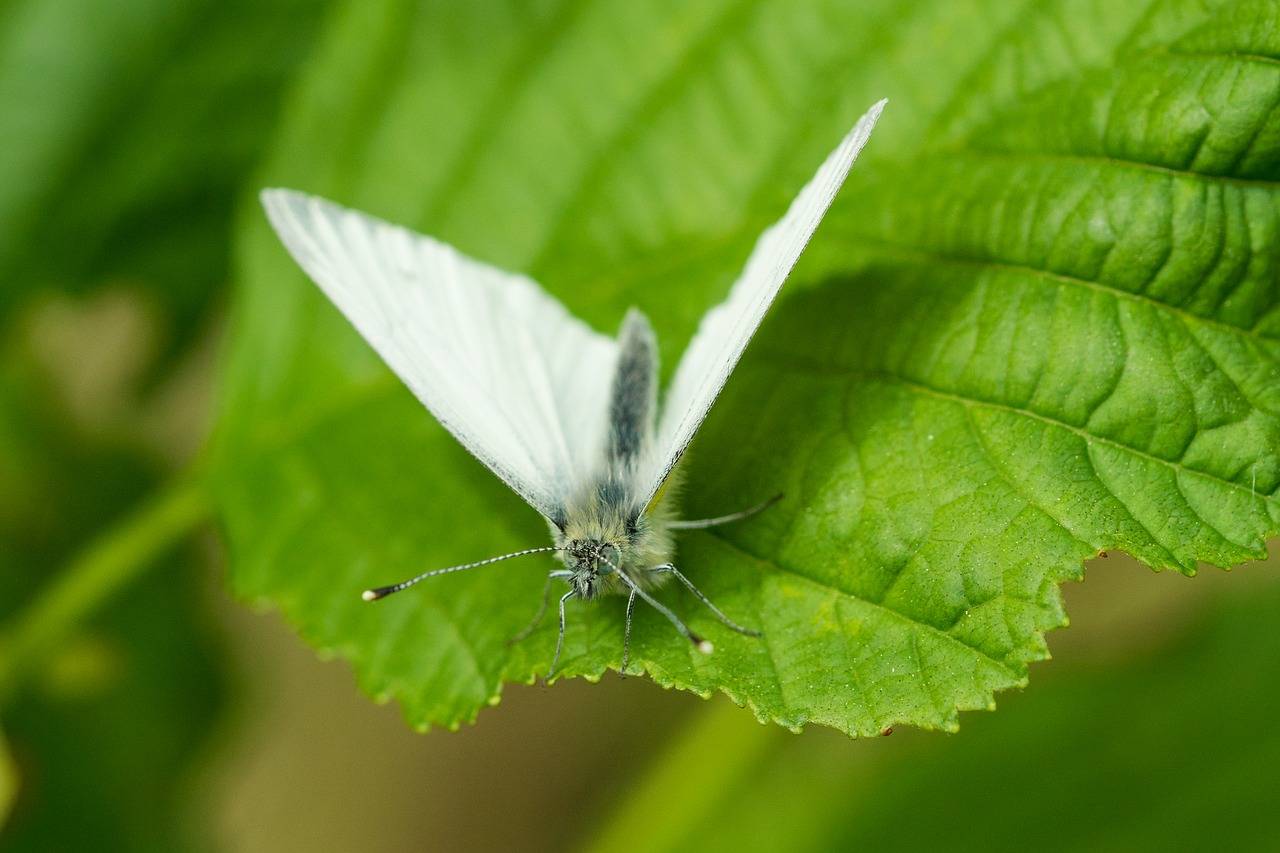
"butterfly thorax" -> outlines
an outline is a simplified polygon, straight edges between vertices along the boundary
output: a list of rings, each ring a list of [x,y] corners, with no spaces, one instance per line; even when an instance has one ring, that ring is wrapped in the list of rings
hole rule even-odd
[[[553,529],[556,547],[561,548],[561,559],[573,574],[569,580],[579,598],[590,599],[606,594],[629,592],[628,584],[618,576],[619,571],[637,585],[647,589],[657,585],[667,576],[651,571],[656,567],[669,562],[673,554],[673,543],[668,524],[671,517],[670,498],[666,497],[648,511],[601,499],[600,489],[567,512],[563,530]]]

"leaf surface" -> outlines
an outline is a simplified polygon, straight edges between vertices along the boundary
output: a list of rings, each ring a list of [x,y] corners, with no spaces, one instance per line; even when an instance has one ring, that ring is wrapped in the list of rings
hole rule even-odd
[[[350,4],[332,20],[320,58],[296,99],[263,183],[296,186],[416,227],[491,262],[531,273],[598,329],[613,329],[631,303],[655,320],[668,373],[704,310],[722,297],[752,245],[851,121],[881,95],[891,102],[866,152],[690,453],[685,515],[721,515],[783,490],[788,500],[748,524],[682,537],[678,562],[724,611],[764,631],[762,641],[727,633],[692,597],[673,589],[663,594],[718,650],[698,657],[656,613],[638,612],[633,656],[659,683],[705,694],[720,689],[764,718],[795,727],[814,721],[862,736],[896,723],[953,729],[958,710],[992,707],[994,692],[1025,683],[1027,664],[1048,655],[1042,633],[1065,622],[1057,585],[1081,577],[1083,560],[1106,548],[1130,551],[1153,567],[1185,570],[1258,558],[1280,525],[1280,221],[1275,180],[1280,173],[1280,44],[1274,5],[1260,2],[744,2],[651,4],[542,2],[511,9],[481,2],[442,14],[389,0]],[[497,699],[502,683],[545,672],[555,645],[554,619],[516,647],[505,642],[532,617],[549,563],[507,564],[443,579],[373,608],[360,604],[358,590],[437,567],[541,543],[546,529],[429,418],[289,261],[257,211],[246,211],[240,246],[241,283],[217,449],[220,501],[239,592],[277,604],[315,645],[348,657],[371,695],[400,700],[414,725],[457,725]],[[597,678],[620,663],[622,600],[571,608],[564,673]]]

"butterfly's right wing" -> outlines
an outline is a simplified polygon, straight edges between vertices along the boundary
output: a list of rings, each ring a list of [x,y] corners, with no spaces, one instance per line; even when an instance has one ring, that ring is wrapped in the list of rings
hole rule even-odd
[[[863,115],[795,198],[783,218],[762,233],[727,299],[707,313],[683,355],[663,404],[655,452],[637,474],[637,481],[646,496],[644,504],[651,505],[698,429],[780,289],[827,210],[872,131],[886,102],[882,99]]]
[[[261,193],[268,217],[291,254],[390,367],[451,434],[545,517],[560,524],[568,493],[603,452],[609,387],[617,359],[617,343],[585,326],[531,280],[470,259],[448,245],[313,196],[289,190],[273,189]]]

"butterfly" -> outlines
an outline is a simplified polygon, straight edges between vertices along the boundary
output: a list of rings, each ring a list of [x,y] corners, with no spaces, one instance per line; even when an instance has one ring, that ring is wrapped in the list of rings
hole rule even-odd
[[[533,554],[556,553],[564,566],[548,573],[538,614],[513,643],[531,634],[546,613],[553,582],[569,587],[559,598],[559,635],[548,678],[556,671],[564,645],[566,602],[619,593],[627,596],[621,672],[627,672],[632,614],[637,597],[658,611],[703,654],[713,647],[652,593],[668,578],[679,581],[728,628],[751,637],[760,634],[733,621],[709,600],[673,562],[675,532],[721,525],[747,518],[779,499],[714,519],[679,520],[674,506],[678,463],[860,153],[884,107],[883,99],[861,117],[775,224],[762,233],[726,300],[707,312],[682,357],[659,410],[657,343],[646,315],[633,308],[626,315],[617,338],[604,336],[573,316],[533,280],[471,259],[448,245],[311,195],[285,189],[266,189],[260,194],[269,220],[291,255],[422,403],[457,440],[547,520],[554,544],[430,571],[396,584],[364,591],[364,600],[378,600],[429,578]]]

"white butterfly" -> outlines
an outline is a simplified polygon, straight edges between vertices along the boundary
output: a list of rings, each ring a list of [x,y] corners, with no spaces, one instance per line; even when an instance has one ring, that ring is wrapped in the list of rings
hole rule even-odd
[[[560,634],[550,674],[556,670],[563,642],[566,602],[615,592],[628,594],[622,670],[626,670],[632,609],[637,596],[653,606],[704,653],[712,647],[649,592],[671,575],[680,580],[730,629],[759,636],[726,617],[673,564],[672,531],[717,525],[745,518],[773,502],[716,519],[676,521],[669,487],[676,466],[869,137],[885,103],[881,100],[862,116],[776,223],[762,234],[727,299],[706,315],[682,358],[658,416],[657,348],[652,327],[639,310],[629,311],[616,340],[593,331],[528,278],[481,263],[440,242],[309,195],[285,189],[265,189],[261,197],[271,223],[294,258],[442,425],[549,521],[555,544],[429,572],[398,584],[364,592],[365,600],[376,600],[430,577],[534,553],[557,552],[566,567],[550,573],[539,614],[517,640],[527,635],[544,615],[551,582],[563,579],[570,588],[559,600]]]

